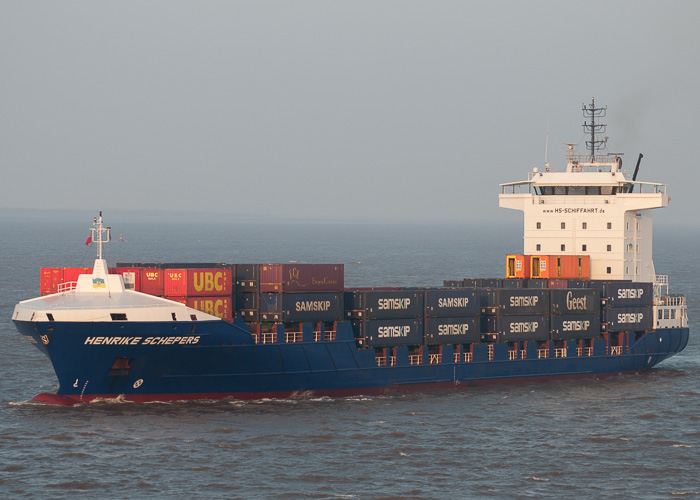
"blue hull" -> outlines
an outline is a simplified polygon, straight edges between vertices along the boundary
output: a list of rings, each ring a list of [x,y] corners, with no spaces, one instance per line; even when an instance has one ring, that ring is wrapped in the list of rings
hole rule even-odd
[[[577,342],[568,340],[557,358],[552,346],[546,357],[540,357],[535,342],[521,343],[517,349],[525,351],[524,359],[509,359],[508,343],[494,344],[490,355],[488,344],[474,344],[471,361],[454,362],[452,346],[444,346],[439,363],[429,364],[427,347],[423,351],[423,364],[410,366],[407,348],[396,349],[395,366],[377,366],[374,349],[358,349],[350,323],[338,322],[335,341],[314,341],[310,325],[304,325],[303,342],[284,343],[284,334],[280,331],[278,343],[256,345],[245,323],[237,321],[232,325],[221,321],[189,323],[43,323],[15,321],[18,330],[50,358],[59,381],[58,399],[44,396],[42,400],[69,404],[101,398],[121,398],[134,401],[161,401],[187,399],[226,398],[253,399],[304,394],[339,396],[386,393],[498,383],[517,383],[565,378],[582,378],[648,369],[686,348],[689,328],[661,329],[647,333],[637,339],[630,333],[629,346],[623,346],[620,354],[609,354],[605,339],[593,340],[592,356],[577,352]]]

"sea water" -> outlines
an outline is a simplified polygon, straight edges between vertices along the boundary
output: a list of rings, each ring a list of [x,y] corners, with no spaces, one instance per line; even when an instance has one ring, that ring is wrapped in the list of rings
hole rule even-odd
[[[69,408],[31,403],[35,393],[56,391],[57,382],[49,361],[16,331],[10,319],[15,302],[39,295],[39,267],[90,267],[94,258],[94,246],[83,245],[92,219],[76,213],[20,212],[0,216],[0,493],[1,497],[88,498],[417,498],[657,498],[700,498],[700,345],[693,323],[699,319],[700,279],[689,265],[700,238],[681,229],[655,228],[655,272],[669,275],[673,292],[687,295],[692,334],[686,350],[651,370],[608,378],[440,391],[385,397],[307,398],[255,401],[209,401],[141,404],[100,402]],[[105,253],[110,266],[118,261],[291,262],[345,263],[346,286],[440,286],[445,279],[503,276],[505,255],[522,251],[522,234],[519,225],[486,226],[477,224],[441,225],[304,222],[167,214],[105,218],[115,231]]]

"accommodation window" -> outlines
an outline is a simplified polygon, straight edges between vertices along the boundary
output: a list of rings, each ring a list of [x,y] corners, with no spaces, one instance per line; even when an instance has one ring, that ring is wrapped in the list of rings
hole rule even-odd
[[[611,267],[607,267],[607,274],[611,274]]]
[[[607,229],[612,229],[612,224],[613,223],[609,222],[607,224]]]
[[[582,225],[582,229],[587,229],[587,222],[583,222]]]
[[[561,250],[562,252],[565,251],[565,244],[562,244],[561,246]]]
[[[537,229],[541,229],[541,222],[537,222],[536,225]]]
[[[639,247],[640,246],[636,245],[636,250],[637,254],[639,251]]]
[[[610,244],[608,244],[607,247],[607,251],[610,252],[611,250],[612,249]]]
[[[541,251],[541,246],[542,245],[538,244],[536,246],[536,251]]]
[[[582,246],[582,251],[587,251],[587,246],[588,245],[584,244]]]
[[[639,224],[637,221],[636,226],[636,230],[639,231]]]
[[[627,222],[626,225],[626,229],[629,230],[629,222]]]
[[[562,222],[561,225],[561,229],[565,229],[565,222]]]

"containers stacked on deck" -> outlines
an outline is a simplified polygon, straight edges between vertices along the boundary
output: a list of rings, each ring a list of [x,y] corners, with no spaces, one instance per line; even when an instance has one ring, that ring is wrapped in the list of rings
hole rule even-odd
[[[215,263],[206,264],[192,263],[118,263],[116,268],[111,271],[123,275],[125,283],[133,278],[133,289],[147,294],[163,297],[185,304],[189,307],[221,318],[229,322],[233,320],[235,305],[235,298],[233,286],[235,274],[235,265]]]
[[[365,289],[345,290],[345,309],[346,319],[352,320],[356,338],[362,338],[369,347],[383,347],[427,345],[465,344],[479,341],[480,329],[477,291],[470,289],[410,289],[381,289],[363,290]]]
[[[549,318],[550,311],[549,290],[527,289],[491,289],[480,292],[482,320],[481,319],[482,340],[508,342],[535,340],[548,340],[550,335]]]
[[[588,279],[590,276],[590,256],[586,255],[508,255],[506,258],[506,278],[515,278],[574,279]]]
[[[600,312],[601,304],[599,291],[595,289],[578,288],[574,289],[550,289],[550,327],[552,340],[583,339],[592,339],[600,336]]]
[[[606,330],[610,332],[652,330],[654,325],[653,310],[653,284],[649,283],[622,281],[591,281],[589,286],[601,289],[602,311],[602,321]]]
[[[331,322],[343,319],[344,264],[298,264],[241,264],[237,265],[238,273],[237,284],[241,299],[240,314],[246,321],[281,322],[293,323],[308,322]]]
[[[345,290],[345,314],[347,319],[351,319],[356,338],[364,338],[367,345],[373,347],[383,347],[407,345],[421,345],[423,341],[423,292],[414,289],[394,290],[360,290]]]

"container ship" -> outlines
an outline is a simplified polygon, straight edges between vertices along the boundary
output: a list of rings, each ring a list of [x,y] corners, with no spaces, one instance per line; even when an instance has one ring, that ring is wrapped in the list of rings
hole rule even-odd
[[[524,246],[522,254],[505,255],[505,278],[443,278],[440,286],[425,288],[346,288],[343,264],[118,263],[110,269],[102,255],[102,244],[110,237],[101,215],[94,220],[90,239],[98,246],[93,268],[41,268],[41,296],[16,304],[12,318],[19,331],[51,360],[60,385],[56,393],[40,393],[33,400],[68,406],[100,399],[116,399],[136,402],[234,398],[239,399],[368,395],[481,385],[598,377],[648,369],[686,348],[689,332],[685,296],[669,294],[668,276],[657,275],[652,260],[652,209],[667,207],[669,200],[665,184],[636,181],[642,154],[632,175],[623,169],[621,154],[605,154],[605,140],[598,139],[606,109],[584,104],[587,153],[581,155],[570,144],[565,171],[533,168],[525,180],[500,185],[499,206],[524,212]]]

